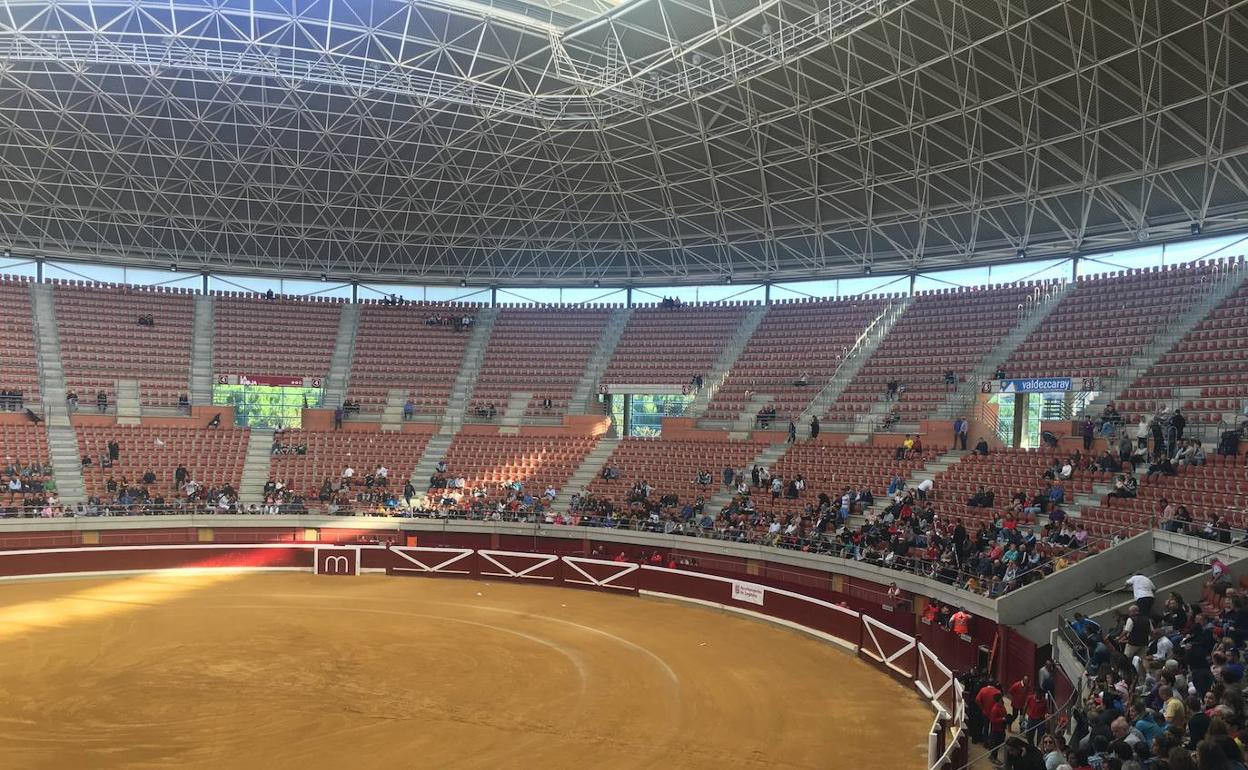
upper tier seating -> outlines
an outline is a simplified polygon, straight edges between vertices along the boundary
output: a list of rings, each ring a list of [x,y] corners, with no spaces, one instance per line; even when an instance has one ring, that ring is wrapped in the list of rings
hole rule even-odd
[[[191,478],[204,487],[218,488],[227,483],[237,489],[240,484],[250,433],[249,429],[208,429],[114,425],[110,426],[78,426],[77,431],[79,454],[92,457],[92,464],[82,469],[87,494],[105,499],[108,495],[106,485],[110,477],[120,482],[124,479],[132,486],[139,486],[144,472],[151,470],[156,474],[156,483],[149,488],[154,497],[158,491],[166,496],[174,495],[175,471],[180,464],[186,466]],[[115,439],[120,446],[119,458],[110,469],[101,468],[99,459],[107,453],[107,443]]]
[[[784,484],[801,474],[807,486],[796,499],[788,499],[783,495],[774,499],[767,490],[758,490],[752,495],[756,509],[763,513],[780,515],[804,512],[807,507],[818,508],[820,494],[825,493],[838,505],[841,494],[847,487],[857,491],[865,487],[876,497],[885,497],[892,476],[908,477],[910,473],[923,467],[924,463],[943,452],[944,448],[924,447],[923,454],[901,460],[895,459],[896,447],[842,446],[807,442],[794,445],[768,469],[772,477],[782,477]]]
[[[736,419],[749,400],[748,392],[775,396],[771,403],[781,423],[798,415],[835,373],[844,356],[865,330],[895,299],[871,297],[829,300],[785,302],[771,306],[709,405],[706,416],[712,419]],[[804,373],[808,379],[807,386],[795,386],[795,382]]]
[[[23,406],[32,407],[37,413],[40,400],[30,284],[25,279],[10,276],[0,276],[0,372],[0,391],[21,391]]]
[[[621,440],[604,466],[617,468],[621,476],[614,480],[603,479],[600,472],[587,488],[588,494],[601,499],[609,499],[618,505],[624,504],[633,486],[643,481],[654,487],[656,498],[675,493],[681,504],[692,503],[699,497],[709,500],[723,486],[723,471],[725,467],[748,471],[751,461],[768,446],[764,441],[731,442],[652,438],[629,438]],[[705,486],[697,484],[698,471],[708,471],[711,475],[711,483]]]
[[[320,488],[324,480],[337,481],[348,466],[355,470],[356,483],[361,483],[365,475],[382,465],[388,469],[388,487],[399,495],[418,464],[429,438],[429,434],[398,433],[366,433],[299,431],[283,431],[275,440],[285,447],[306,446],[306,454],[274,454],[271,458],[270,478],[285,484],[287,488],[304,496],[308,507],[316,507]]]
[[[381,412],[386,403],[389,389],[404,389],[413,400],[418,415],[439,415],[444,411],[454,381],[458,373],[471,332],[456,325],[429,325],[427,320],[434,317],[461,318],[466,315],[475,316],[480,306],[436,303],[414,303],[398,306],[369,303],[362,306],[354,346],[352,368],[347,397],[361,404],[361,411],[368,413]]]
[[[709,371],[744,319],[751,307],[746,304],[725,304],[721,305],[687,305],[677,308],[665,308],[654,306],[635,308],[602,379],[604,384],[688,385],[694,375],[704,374]]]
[[[548,417],[562,415],[610,316],[610,310],[605,308],[569,308],[565,309],[503,309],[494,324],[470,404],[472,410],[493,404],[500,416],[512,392],[533,392],[526,411],[527,415]],[[553,406],[547,410],[539,405],[548,397]]]
[[[1199,302],[1213,289],[1215,277],[1223,272],[1225,263],[1200,263],[1081,278],[1053,311],[1012,354],[1004,368],[1009,378],[1044,377],[1112,377],[1125,367],[1132,357],[1142,352],[1167,324]]]
[[[549,437],[517,435],[475,435],[459,433],[446,452],[447,478],[464,477],[466,491],[479,487],[493,489],[509,481],[521,481],[526,491],[537,497],[550,485],[559,492],[597,442],[593,437]],[[418,488],[426,486],[428,480],[418,479]]]
[[[53,288],[66,388],[77,393],[84,409],[93,408],[96,392],[106,391],[111,405],[116,403],[115,385],[118,380],[138,381],[140,403],[152,406],[176,406],[180,395],[188,394],[194,320],[194,298],[189,290],[160,287],[143,287],[58,283]],[[140,316],[152,316],[153,326],[139,325]]]
[[[1120,412],[1128,421],[1136,422],[1142,414],[1150,418],[1164,407],[1181,408],[1187,421],[1194,424],[1218,424],[1229,416],[1242,415],[1244,399],[1248,399],[1248,283],[1226,299],[1128,388],[1117,405]]]
[[[927,417],[946,400],[951,389],[945,382],[945,371],[952,370],[961,383],[1002,338],[1019,322],[1021,311],[1045,288],[1037,283],[1005,286],[947,289],[919,294],[828,412],[830,422],[850,422],[857,415],[868,411],[885,393],[888,381],[897,380],[904,386],[904,393],[897,403],[899,422],[914,423]]]
[[[213,351],[215,373],[325,378],[329,372],[343,305],[341,300],[321,298],[311,299],[280,296],[270,301],[258,294],[217,293],[215,303],[215,335]]]

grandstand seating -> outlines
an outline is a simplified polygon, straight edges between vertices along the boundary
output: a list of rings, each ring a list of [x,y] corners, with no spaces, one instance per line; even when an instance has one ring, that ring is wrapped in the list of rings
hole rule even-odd
[[[835,502],[846,487],[857,491],[866,486],[876,498],[885,496],[893,474],[906,478],[912,472],[922,468],[926,461],[942,453],[944,448],[925,447],[922,455],[901,460],[895,459],[895,447],[838,446],[809,442],[793,445],[769,470],[773,478],[779,476],[786,482],[801,474],[807,486],[797,499],[775,498],[765,492],[753,495],[756,509],[769,514],[801,513],[810,505],[817,507],[819,495],[826,492]]]
[[[509,481],[521,481],[527,491],[537,497],[551,484],[559,491],[595,445],[596,439],[589,437],[554,437],[498,435],[477,435],[460,433],[453,440],[445,456],[448,477],[464,477],[467,489],[481,487],[492,488]],[[418,480],[423,487],[427,480]]]
[[[25,279],[8,276],[0,276],[0,369],[0,390],[21,392],[25,406],[35,406],[40,402],[38,368],[33,327],[33,317],[30,285]]]
[[[470,334],[455,325],[429,325],[426,320],[433,317],[460,317],[477,314],[478,306],[423,303],[391,306],[371,303],[363,304],[354,344],[352,368],[347,397],[359,402],[364,413],[378,413],[385,406],[389,389],[405,389],[416,405],[417,414],[440,415],[445,406],[462,361]]]
[[[797,416],[835,373],[840,362],[862,333],[888,306],[889,299],[873,297],[830,300],[786,302],[771,306],[712,400],[705,415],[712,419],[736,419],[749,400],[749,392],[775,396],[771,403],[781,421]],[[807,386],[795,386],[794,382],[804,373],[808,380]]]
[[[682,504],[693,501],[700,496],[708,500],[722,488],[724,467],[748,471],[751,461],[768,446],[766,442],[758,441],[731,442],[660,438],[628,438],[619,442],[605,465],[619,469],[620,477],[614,480],[603,479],[600,474],[587,488],[588,494],[622,504],[635,484],[644,481],[655,488],[657,497],[675,493]],[[703,469],[712,475],[712,482],[706,486],[696,484],[696,474]]]
[[[971,453],[935,477],[933,493],[944,518],[961,518],[967,522],[991,522],[994,512],[1008,509],[1011,496],[1021,491],[1030,498],[1045,487],[1044,473],[1055,461],[1060,465],[1070,453],[1052,450],[1005,449],[986,456]],[[1064,492],[1063,509],[1072,510],[1075,496],[1090,494],[1094,483],[1108,481],[1113,474],[1075,471],[1071,478],[1060,482]],[[991,509],[971,508],[966,505],[967,500],[978,491],[980,484],[995,495],[995,506]]]
[[[429,438],[429,434],[284,431],[276,439],[280,444],[291,447],[306,444],[307,454],[274,454],[271,459],[270,479],[283,482],[289,489],[304,496],[308,507],[316,507],[320,486],[324,480],[338,480],[346,467],[352,467],[359,478],[381,466],[388,468],[388,486],[399,494],[419,462]]]
[[[1225,457],[1208,452],[1206,466],[1179,465],[1175,476],[1158,475],[1141,479],[1135,499],[1102,498],[1097,506],[1084,507],[1081,512],[1084,518],[1111,528],[1137,532],[1149,529],[1161,511],[1160,500],[1164,498],[1170,502],[1187,507],[1199,525],[1211,514],[1216,514],[1232,526],[1242,528],[1248,525],[1248,480],[1245,476],[1243,458]]]
[[[1111,377],[1126,366],[1133,356],[1139,354],[1172,319],[1187,310],[1211,291],[1222,263],[1199,263],[1080,278],[1052,312],[1011,355],[1005,366],[1006,374],[1011,378],[1055,376],[1074,377]]]
[[[15,464],[27,467],[36,462],[45,468],[45,473],[32,476],[43,481],[51,476],[50,457],[46,433],[43,426],[0,424],[0,474],[11,464]]]
[[[80,454],[93,458],[92,464],[82,469],[87,495],[107,496],[106,483],[110,477],[138,486],[145,471],[152,470],[157,478],[152,494],[159,490],[167,495],[173,491],[175,471],[179,464],[184,465],[193,479],[205,487],[218,487],[227,483],[237,489],[240,484],[250,433],[248,429],[216,429],[113,425],[109,426],[79,426],[77,433]],[[99,457],[107,454],[107,443],[115,439],[120,446],[119,458],[110,469],[101,468]]]
[[[605,308],[569,308],[565,309],[504,309],[497,315],[470,405],[473,410],[494,404],[500,416],[512,392],[533,392],[533,397],[525,411],[530,416],[557,416],[566,412],[568,402],[609,318],[610,310]],[[552,408],[544,409],[540,405],[546,397],[552,400]]]
[[[175,406],[180,395],[188,394],[194,318],[194,300],[190,291],[157,287],[108,286],[60,282],[53,289],[66,386],[69,391],[77,392],[84,407],[94,403],[94,394],[102,390],[108,394],[110,404],[116,403],[115,386],[118,380],[136,380],[139,384],[140,403],[151,406]],[[138,325],[139,316],[152,316],[154,326]]]
[[[341,300],[319,298],[313,300],[281,296],[269,301],[259,294],[217,293],[215,303],[215,335],[213,351],[215,373],[324,378],[328,375],[343,305]]]
[[[1182,408],[1189,425],[1218,424],[1228,416],[1242,414],[1244,401],[1248,398],[1248,284],[1244,284],[1231,296],[1226,299],[1125,390],[1116,406],[1126,419],[1135,422],[1143,415],[1149,418],[1163,407]]]
[[[904,386],[904,394],[898,401],[899,422],[913,423],[928,417],[947,397],[950,390],[944,379],[945,371],[952,370],[962,382],[1006,334],[1019,322],[1021,309],[1044,288],[1036,283],[1005,286],[966,288],[928,292],[917,295],[851,383],[846,387],[828,413],[828,420],[835,423],[851,422],[857,415],[865,412],[884,395],[888,381],[897,380]]]
[[[751,308],[749,304],[690,305],[677,308],[639,307],[634,310],[602,379],[607,384],[687,385],[694,375],[707,373],[729,342]]]

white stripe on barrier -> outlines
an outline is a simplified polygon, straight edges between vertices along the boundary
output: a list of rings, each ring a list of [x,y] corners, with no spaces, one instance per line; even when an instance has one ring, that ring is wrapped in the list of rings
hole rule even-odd
[[[585,578],[584,580],[565,576],[563,582],[622,590],[634,590],[627,586],[613,585],[614,581],[639,569],[641,565],[631,562],[619,562],[579,557],[562,556],[561,560]],[[579,566],[581,564],[592,564],[617,568],[618,572],[610,577],[603,579],[595,578]]]
[[[481,571],[482,575],[542,580],[554,580],[554,576],[541,576],[528,574],[557,561],[559,557],[555,555],[506,551],[478,550],[479,555],[503,571],[499,572],[491,572]],[[494,556],[538,559],[535,563],[524,569],[517,571],[496,560]]]
[[[474,553],[473,549],[461,548],[435,548],[400,546],[396,546],[389,549],[394,553],[406,561],[416,565],[416,568],[402,567],[394,567],[394,571],[407,572],[422,572],[448,574],[471,574],[468,569],[445,569],[448,567],[468,557]],[[455,554],[434,565],[428,564],[414,556],[413,552],[425,553],[430,552],[437,554]]]

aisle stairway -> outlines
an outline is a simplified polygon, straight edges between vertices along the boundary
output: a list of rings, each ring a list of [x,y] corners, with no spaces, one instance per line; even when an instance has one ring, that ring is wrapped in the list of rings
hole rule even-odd
[[[122,425],[137,425],[141,423],[142,409],[140,401],[139,383],[134,380],[116,380],[115,385],[117,424]]]
[[[590,414],[594,403],[597,386],[611,359],[632,314],[632,308],[619,308],[612,311],[609,320],[602,330],[597,344],[586,365],[569,401],[568,414]]]
[[[263,488],[270,476],[273,439],[274,433],[272,429],[264,428],[251,428],[239,490],[239,499],[242,504],[263,503]]]
[[[192,354],[189,392],[192,405],[203,405],[210,404],[212,400],[213,376],[213,344],[214,334],[215,298],[210,295],[197,295],[195,299]]]
[[[50,458],[58,493],[64,506],[68,507],[85,501],[86,497],[76,433],[70,423],[60,345],[52,288],[49,284],[31,283],[37,360]]]
[[[814,397],[795,422],[807,424],[813,415],[819,415],[821,419],[863,367],[911,303],[911,298],[905,297],[888,307],[863,333],[855,345],[842,361],[835,374]]]
[[[789,447],[788,443],[777,443],[770,445],[756,456],[745,466],[746,471],[756,465],[769,468],[786,453]],[[706,502],[704,510],[712,515],[716,515],[731,502],[734,495],[734,490],[727,487],[721,486],[717,492]]]
[[[348,388],[356,334],[358,329],[361,310],[361,304],[352,302],[344,306],[340,317],[338,330],[324,391],[324,404],[330,407],[336,407],[342,404]]]
[[[416,490],[418,495],[423,497],[423,493],[428,489],[429,481],[435,470],[437,463],[445,458],[448,450],[453,440],[453,436],[449,434],[435,434],[429,440],[419,461],[415,467],[411,476],[411,481]]]
[[[766,314],[769,306],[761,305],[751,309],[728,344],[722,351],[709,372],[704,375],[703,387],[696,395],[685,416],[697,419],[704,415],[715,393],[726,379],[729,373],[744,350]]]
[[[559,499],[565,510],[574,494],[583,494],[594,480],[600,473],[621,440],[613,437],[603,436],[585,458],[565,484],[559,495]]]
[[[463,424],[465,412],[475,386],[498,312],[498,308],[488,308],[480,311],[465,350],[457,376],[453,384],[444,416],[439,431],[443,435],[454,435]]]

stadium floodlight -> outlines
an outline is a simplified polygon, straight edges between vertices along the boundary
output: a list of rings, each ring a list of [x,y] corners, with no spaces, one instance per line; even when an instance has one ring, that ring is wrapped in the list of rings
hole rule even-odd
[[[872,266],[868,264],[863,266],[863,271],[865,275],[872,275]]]
[[[467,285],[466,279],[461,278],[459,282],[459,286],[462,288],[466,287]]]
[[[600,281],[596,278],[593,282],[593,288],[597,289],[600,288]]]
[[[1016,251],[1016,258],[1020,260],[1026,259],[1026,249],[1021,248]]]
[[[321,273],[319,277],[320,281],[324,282],[328,282],[328,277],[327,273]]]
[[[1201,235],[1202,231],[1202,225],[1198,222],[1193,222],[1190,226],[1190,232],[1192,236],[1197,236]]]
[[[178,271],[178,267],[176,262],[172,263],[171,262],[168,269],[172,272],[176,272]]]

